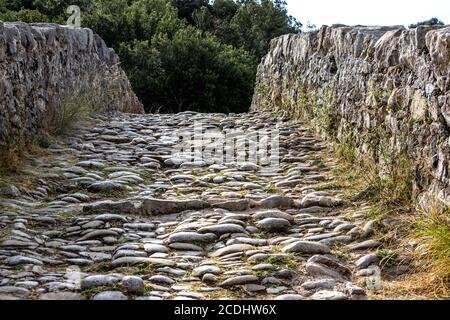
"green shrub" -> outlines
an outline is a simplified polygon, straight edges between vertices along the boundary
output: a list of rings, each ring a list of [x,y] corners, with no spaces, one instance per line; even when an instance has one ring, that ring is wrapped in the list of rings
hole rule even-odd
[[[0,8],[0,21],[20,21],[28,23],[41,22],[50,22],[50,20],[47,16],[36,10],[24,9],[22,9],[16,12],[14,11],[5,11],[3,14]]]

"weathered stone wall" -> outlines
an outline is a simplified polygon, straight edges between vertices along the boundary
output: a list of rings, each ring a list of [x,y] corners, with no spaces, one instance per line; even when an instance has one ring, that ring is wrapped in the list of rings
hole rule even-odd
[[[0,145],[12,140],[38,133],[44,129],[49,117],[55,112],[61,111],[68,99],[74,104],[79,99],[79,103],[87,104],[98,111],[117,111],[143,113],[143,107],[133,92],[127,77],[119,65],[118,58],[114,51],[106,46],[103,40],[89,29],[69,27],[51,24],[0,23]]]
[[[402,27],[352,27],[338,25],[330,27],[323,27],[319,31],[297,35],[288,35],[273,39],[270,51],[263,59],[258,69],[257,84],[252,109],[270,108],[277,112],[284,112],[309,119],[326,136],[336,138],[339,143],[353,142],[360,154],[367,154],[382,164],[386,155],[392,157],[405,152],[413,167],[415,191],[422,194],[422,200],[438,197],[448,205],[450,204],[450,53],[450,26],[440,27],[423,26],[413,30],[407,30]]]

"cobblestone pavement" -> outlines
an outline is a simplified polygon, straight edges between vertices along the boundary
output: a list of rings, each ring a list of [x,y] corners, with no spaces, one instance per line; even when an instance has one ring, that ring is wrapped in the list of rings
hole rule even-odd
[[[332,188],[334,159],[324,158],[326,143],[317,140],[300,124],[273,119],[269,113],[260,112],[243,115],[228,115],[185,113],[174,115],[118,115],[97,117],[93,123],[77,129],[76,133],[48,149],[47,154],[27,162],[18,182],[4,183],[0,190],[0,299],[135,299],[139,300],[180,299],[306,299],[323,300],[364,299],[367,288],[360,282],[375,271],[378,258],[374,252],[383,244],[373,238],[373,223],[366,220],[367,206],[345,203],[342,195],[344,191]],[[279,171],[264,170],[267,164],[246,162],[220,163],[213,159],[185,159],[173,156],[173,147],[179,143],[180,130],[193,133],[199,121],[205,130],[214,129],[219,132],[240,129],[245,133],[265,130],[279,138]],[[246,141],[236,136],[237,145]]]

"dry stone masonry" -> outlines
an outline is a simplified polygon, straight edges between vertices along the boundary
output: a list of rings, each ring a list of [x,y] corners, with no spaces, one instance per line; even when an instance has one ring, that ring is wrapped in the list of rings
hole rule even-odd
[[[69,102],[80,104],[84,103],[103,111],[143,112],[143,108],[132,90],[126,75],[120,67],[118,58],[114,51],[106,46],[103,40],[89,29],[48,24],[0,23],[0,144],[4,144],[12,140],[38,133],[43,130],[50,117],[62,109]]]
[[[450,202],[450,27],[421,26],[413,30],[407,30],[402,27],[352,27],[336,25],[331,27],[324,26],[319,31],[295,35],[286,35],[273,40],[270,51],[259,66],[256,89],[252,109],[268,108],[278,112],[285,112],[293,116],[307,117],[313,120],[314,125],[330,137],[337,138],[340,143],[354,143],[361,153],[373,157],[380,163],[403,152],[411,162],[416,192],[423,194],[422,202],[436,197],[449,206]]]

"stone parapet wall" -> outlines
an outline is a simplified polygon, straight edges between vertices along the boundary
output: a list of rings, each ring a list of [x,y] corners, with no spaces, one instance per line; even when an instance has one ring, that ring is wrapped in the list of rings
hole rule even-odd
[[[113,50],[107,47],[103,40],[89,29],[46,24],[6,23],[0,22],[0,144],[6,144],[12,140],[37,134],[45,128],[53,113],[61,111],[67,102],[83,104],[102,112],[116,111],[142,113],[144,108],[134,93],[126,75],[120,67],[118,57]]]
[[[412,165],[415,191],[422,195],[421,199],[429,199],[428,195],[450,205],[450,27],[421,26],[411,31],[400,26],[374,27],[336,25],[331,27],[325,26],[318,31],[296,35],[286,35],[273,40],[270,51],[263,59],[258,69],[257,84],[252,106],[253,110],[264,108],[306,118],[312,121],[316,128],[326,136],[343,143],[350,141],[355,144],[360,155],[367,154],[381,164],[386,154],[392,157],[404,152]]]

